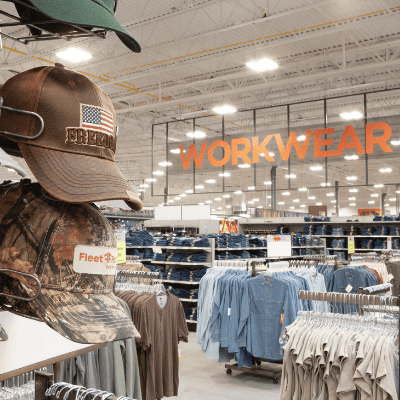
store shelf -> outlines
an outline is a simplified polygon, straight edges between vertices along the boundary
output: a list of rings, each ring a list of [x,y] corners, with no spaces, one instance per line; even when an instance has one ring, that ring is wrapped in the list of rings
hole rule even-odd
[[[195,282],[185,281],[166,280],[163,279],[162,282],[169,283],[182,284],[193,285],[198,286],[200,283],[200,281]]]
[[[190,323],[197,324],[197,321],[193,320],[186,320],[187,323]]]
[[[364,251],[375,252],[386,251],[389,249],[355,249],[355,252]]]
[[[307,248],[311,249],[314,248],[324,248],[326,247],[322,245],[322,246],[320,245],[318,246],[292,246],[292,249],[296,249]]]
[[[103,214],[106,218],[113,219],[132,220],[150,220],[155,219],[152,217],[147,217],[131,216],[117,215],[107,214],[103,213]]]
[[[254,258],[239,258],[224,260],[217,260],[216,258],[215,262],[222,261],[233,261],[231,262],[240,261],[256,261],[265,260],[268,258],[266,257],[258,257]]]
[[[233,251],[250,250],[256,250],[267,249],[267,247],[237,247],[233,248],[215,248],[215,251]]]
[[[334,235],[312,235],[316,237],[331,238],[346,238],[350,237],[355,238],[389,238],[389,237],[393,238],[400,237],[400,236],[392,235],[379,235],[381,236],[375,235],[344,235],[340,236]]]
[[[182,302],[193,303],[197,303],[198,301],[198,299],[190,299],[180,298],[178,299]]]
[[[156,245],[152,247],[157,247],[161,249],[168,249],[193,250],[210,251],[212,250],[211,247],[191,247],[173,246],[158,246]]]
[[[348,251],[348,249],[346,248],[327,248],[327,250],[343,251]]]
[[[126,248],[129,249],[133,249],[131,248],[136,249],[134,248],[139,249],[151,248],[156,247],[155,245],[151,246],[131,246],[127,245]]]
[[[200,265],[203,266],[211,266],[211,263],[203,262],[205,263],[200,263],[182,262],[177,262],[165,261],[161,261],[151,260],[152,263],[161,264],[170,264],[179,265],[196,266]]]

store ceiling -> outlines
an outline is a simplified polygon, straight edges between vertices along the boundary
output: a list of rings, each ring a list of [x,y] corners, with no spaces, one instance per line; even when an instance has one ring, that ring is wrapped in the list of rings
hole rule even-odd
[[[62,40],[32,43],[27,46],[3,38],[3,48],[0,53],[0,84],[20,71],[59,62],[85,74],[100,86],[113,100],[121,129],[117,149],[116,160],[123,173],[132,184],[138,185],[151,176],[151,124],[201,116],[200,126],[210,136],[220,136],[220,119],[211,110],[215,105],[231,104],[240,110],[278,105],[400,87],[400,8],[398,0],[201,0],[195,1],[119,0],[117,19],[140,43],[143,49],[140,54],[132,53],[111,33],[105,40],[88,38],[69,42]],[[222,183],[217,171],[197,174],[196,183],[206,186],[198,195],[189,194],[173,204],[196,204],[210,199],[214,209],[259,198],[255,205],[269,206],[263,182],[269,180],[270,165],[264,163],[257,168],[257,195],[251,192],[217,201],[218,195],[204,193],[222,191]],[[390,119],[396,140],[400,139],[396,116],[400,115],[400,91],[391,91],[372,97],[368,105],[369,116]],[[369,183],[399,183],[398,154],[369,159]],[[346,176],[359,174],[357,184],[365,184],[365,159],[361,157],[356,162],[336,158],[329,165],[329,182],[339,181],[343,185],[349,185]],[[332,207],[331,197],[325,195],[333,190],[323,189],[307,192],[292,191],[290,196],[278,195],[278,201],[286,202],[278,208],[305,211],[299,205],[315,205],[318,201]],[[318,187],[324,180],[324,171],[310,171],[316,160],[311,157],[300,163],[293,163],[291,172],[297,176],[291,187]],[[292,106],[299,118],[291,122],[298,127],[322,123],[321,106],[313,102]],[[277,109],[266,109],[257,113],[257,122],[262,129],[278,129],[285,124],[285,107]],[[254,171],[230,168],[231,175],[225,182],[227,190],[245,190],[253,184]],[[227,135],[239,135],[253,122],[250,113],[237,113],[226,116]],[[91,60],[77,64],[67,63],[57,57],[56,52],[71,47],[77,47],[87,51],[93,56]],[[379,197],[371,199],[371,194],[380,194],[383,188],[360,188],[356,195],[356,208],[379,208]],[[331,120],[335,121],[340,112],[363,106],[361,96],[330,101]],[[272,72],[256,73],[245,66],[246,62],[267,56],[279,63],[279,68]],[[170,192],[176,194],[192,189],[192,177],[171,172],[169,179]],[[184,135],[192,129],[190,123],[177,122],[170,126],[170,146],[177,145],[188,138]],[[165,160],[165,129],[159,126],[155,133],[154,163]],[[285,177],[287,165],[282,163],[278,171],[278,188],[285,189],[289,183]],[[340,190],[340,204],[342,209],[353,203],[346,188]],[[146,188],[145,206],[157,205],[163,201],[162,197],[152,197]],[[16,174],[0,168],[0,179],[16,179]],[[16,35],[23,34],[26,28],[4,28],[3,32]],[[153,192],[161,195],[165,183],[159,178]],[[12,4],[1,0],[0,9],[14,13]],[[378,169],[392,167],[391,174],[381,174]],[[393,186],[385,189],[392,199],[395,190]],[[206,179],[217,179],[214,185],[205,184]],[[17,160],[26,171],[30,170],[22,160]],[[169,152],[172,160],[178,158]]]

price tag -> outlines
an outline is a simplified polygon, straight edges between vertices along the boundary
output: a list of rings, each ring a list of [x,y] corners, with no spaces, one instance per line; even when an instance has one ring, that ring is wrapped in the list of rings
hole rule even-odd
[[[345,291],[346,290],[349,294],[353,288],[350,284],[346,287]]]
[[[126,263],[126,242],[125,231],[118,231],[114,233],[117,241],[117,247],[118,251],[117,256],[117,264],[121,264]]]
[[[354,237],[348,237],[348,252],[349,254],[354,253],[355,253],[355,248]]]

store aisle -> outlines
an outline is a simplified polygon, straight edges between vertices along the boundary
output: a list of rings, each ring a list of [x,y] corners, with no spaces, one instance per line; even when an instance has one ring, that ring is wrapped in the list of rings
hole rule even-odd
[[[189,338],[189,343],[180,343],[179,346],[182,357],[180,363],[180,373],[179,396],[174,399],[183,400],[199,400],[203,399],[212,400],[235,400],[267,398],[270,400],[278,400],[279,396],[280,384],[273,384],[271,379],[257,376],[250,374],[233,371],[231,375],[227,375],[225,371],[224,364],[213,360],[207,360],[205,354],[201,353],[200,346],[196,342],[196,334],[191,332]]]

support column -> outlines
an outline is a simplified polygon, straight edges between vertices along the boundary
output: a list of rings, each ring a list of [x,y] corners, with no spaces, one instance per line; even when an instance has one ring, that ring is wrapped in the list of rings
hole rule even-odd
[[[335,196],[336,204],[335,202],[336,212],[337,216],[339,216],[339,182],[337,181],[335,181]]]

